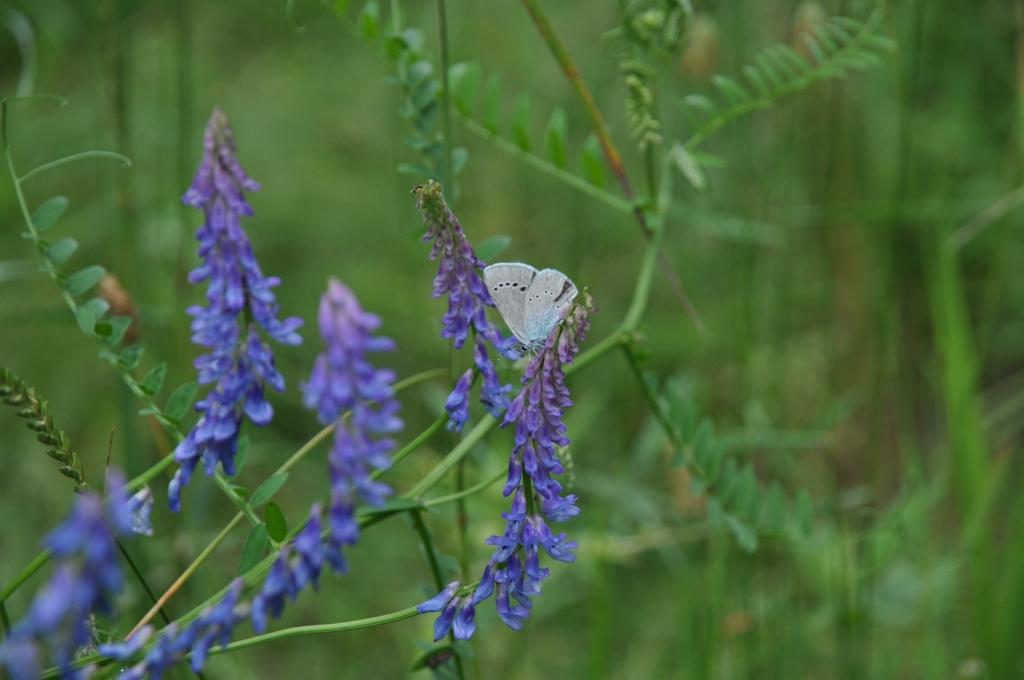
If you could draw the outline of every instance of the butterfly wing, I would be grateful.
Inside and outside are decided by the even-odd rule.
[[[527,290],[524,311],[524,329],[530,345],[542,344],[555,326],[561,319],[564,312],[572,303],[578,293],[576,286],[566,275],[556,269],[546,269],[537,273]]]
[[[527,295],[531,285],[538,273],[534,267],[521,263],[497,263],[485,267],[483,274],[485,284],[497,308],[513,335],[524,345],[529,344],[525,324]]]

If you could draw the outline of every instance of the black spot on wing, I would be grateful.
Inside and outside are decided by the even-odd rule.
[[[561,301],[563,297],[572,291],[574,287],[569,281],[565,281],[561,291],[554,301],[557,302]]]

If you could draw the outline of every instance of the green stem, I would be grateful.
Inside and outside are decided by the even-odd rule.
[[[573,87],[592,121],[593,127],[611,171],[618,181],[624,195],[632,208],[632,212],[645,238],[649,241],[653,239],[656,233],[663,230],[663,221],[658,214],[654,225],[648,222],[644,206],[637,201],[621,157],[612,140],[609,129],[592,95],[569,54],[537,0],[522,0],[538,30]],[[703,322],[667,258],[661,257],[657,263],[678,303],[701,333],[707,333]],[[656,200],[650,209],[656,212],[661,208]]]
[[[445,583],[431,535],[422,518],[421,510],[413,509],[409,513],[414,528],[419,537],[433,577],[436,591],[440,592],[445,587]],[[455,653],[454,658],[457,676],[461,679],[465,678],[464,670],[460,656]],[[450,632],[448,636],[453,645],[455,642],[454,633]]]
[[[624,214],[632,214],[635,208],[632,204],[588,182],[584,179],[555,165],[543,158],[523,149],[511,141],[491,131],[472,118],[456,110],[457,119],[471,132],[487,140],[499,149],[525,162],[535,168],[557,179]]]
[[[0,603],[0,628],[1,626],[5,637],[8,637],[10,632],[10,623],[7,610],[5,604]]]
[[[659,248],[664,229],[660,228],[654,233],[645,250],[638,274],[631,302],[620,328],[625,332],[635,331],[647,308],[654,271],[658,263]]]
[[[375,470],[372,476],[375,478],[384,472],[391,470],[400,462],[414,451],[444,426],[448,421],[449,417],[446,413],[438,417],[438,418],[422,432],[405,446],[393,455],[389,466],[381,470]]]
[[[158,599],[154,598],[154,605],[132,629],[126,637],[130,638],[151,620],[158,611],[162,614],[162,609],[166,604],[181,588],[184,584],[214,552],[230,533],[243,519],[243,514],[238,512],[217,535],[198,555]],[[169,623],[164,615],[165,623]]]
[[[423,508],[429,508],[455,501],[460,501],[481,491],[489,487],[508,474],[505,469],[500,469],[495,473],[484,481],[454,493],[429,499],[423,500],[421,504]]]
[[[20,182],[24,182],[36,175],[63,165],[87,158],[109,158],[117,160],[121,162],[123,167],[131,167],[132,163],[131,159],[124,155],[116,152],[101,150],[89,150],[70,155],[56,160],[45,163],[27,172],[17,179]]]
[[[492,416],[486,414],[452,450],[411,489],[405,495],[406,497],[416,499],[439,483],[446,473],[471,451],[474,446],[478,443],[500,422]]]
[[[444,151],[444,163],[442,185],[454,189],[454,175],[452,162],[451,115],[449,81],[449,52],[445,0],[436,0],[436,6],[438,37],[440,57],[440,76],[442,84],[441,98]]]
[[[588,87],[581,77],[578,69],[537,0],[522,0],[525,7],[535,24],[539,32],[577,94],[592,123],[596,135],[610,169],[618,182],[629,204],[635,204],[635,195],[621,157],[611,137],[610,130]],[[633,211],[640,226],[645,235],[650,235],[651,231],[641,206],[636,205]]]
[[[136,564],[118,536],[111,529],[111,534],[122,556],[137,579],[140,583],[150,600],[154,602],[154,606],[156,610],[160,615],[165,624],[170,624],[171,620],[161,605],[157,602],[157,598],[141,571]]]
[[[686,455],[684,443],[678,430],[671,421],[659,402],[658,397],[644,376],[638,360],[632,348],[628,345],[623,345],[623,352],[640,388],[649,409],[654,415],[669,441],[680,453],[686,467],[695,478],[704,482],[708,487],[708,476],[707,472],[692,455]]]

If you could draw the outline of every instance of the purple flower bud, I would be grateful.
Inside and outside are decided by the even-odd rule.
[[[460,587],[460,582],[454,581],[448,584],[445,588],[432,598],[421,604],[416,608],[420,614],[424,613],[442,611],[453,598]]]

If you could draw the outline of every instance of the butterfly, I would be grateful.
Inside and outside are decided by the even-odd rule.
[[[500,314],[515,337],[528,351],[536,352],[542,349],[549,335],[578,294],[577,287],[566,275],[555,269],[538,270],[530,265],[522,263],[496,263],[485,267],[483,274],[485,284]]]

